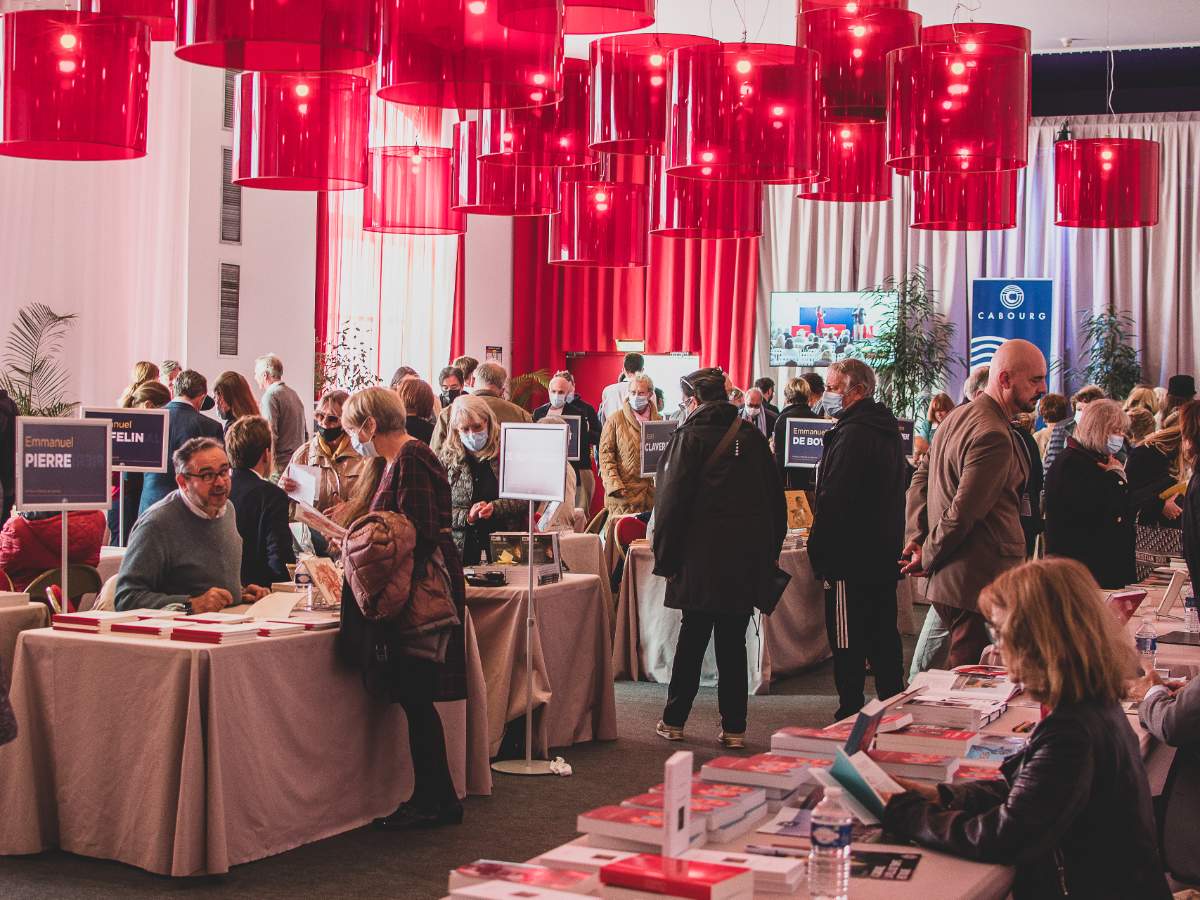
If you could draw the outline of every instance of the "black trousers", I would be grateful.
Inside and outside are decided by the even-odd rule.
[[[839,697],[838,720],[856,714],[865,704],[865,665],[868,660],[874,675],[877,696],[883,700],[903,690],[903,650],[896,623],[897,617],[896,582],[873,584],[849,581],[826,582],[825,601],[827,634],[833,654],[835,683]]]
[[[749,614],[726,615],[684,611],[674,658],[667,703],[663,713],[663,721],[668,725],[681,728],[685,725],[699,687],[703,659],[710,637],[714,637],[718,677],[718,703],[724,732],[742,734],[746,729],[747,703],[747,655],[745,637],[750,618]]]
[[[398,700],[407,716],[410,752],[414,773],[414,790],[409,802],[422,811],[435,812],[459,802],[453,783],[447,760],[444,734],[440,718],[432,700],[403,697]]]

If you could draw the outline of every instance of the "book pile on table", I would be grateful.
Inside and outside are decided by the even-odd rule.
[[[716,843],[726,843],[737,839],[752,831],[767,814],[765,792],[759,792],[751,799],[756,802],[754,806],[748,806],[745,798],[725,798],[707,795],[693,788],[691,803],[691,817],[702,819],[705,823],[707,834],[706,840]],[[663,803],[663,793],[651,791],[622,801],[620,806],[661,811]]]
[[[298,622],[261,620],[256,623],[258,628],[257,635],[261,637],[273,637],[304,633],[306,629],[304,624]]]
[[[653,897],[662,895],[695,898],[702,900],[752,900],[755,889],[754,873],[749,868],[692,859],[687,855],[677,858],[648,854],[640,854],[610,864],[600,869],[601,896],[611,899]]]
[[[137,621],[137,616],[132,612],[102,611],[89,611],[80,613],[60,613],[52,615],[51,626],[54,630],[87,633],[110,633],[113,625],[117,623]]]
[[[813,757],[801,757],[771,753],[764,753],[746,757],[725,756],[716,758],[701,766],[701,776],[704,781],[736,784],[764,788],[766,796],[768,812],[775,812],[790,801],[811,779],[809,773],[811,769],[831,766],[829,758]]]
[[[561,892],[572,895],[593,894],[600,888],[598,869],[590,872],[563,868],[551,868],[544,865],[504,862],[492,860],[478,860],[473,863],[459,867],[450,873],[449,886],[452,897],[474,897],[479,895],[473,891],[480,885],[500,882],[527,889]]]
[[[175,628],[170,635],[170,640],[202,643],[218,645],[228,645],[253,641],[259,635],[260,623],[253,622],[243,623],[222,623],[216,624],[194,623],[189,627]]]
[[[175,630],[195,627],[194,623],[182,622],[174,617],[148,617],[135,620],[115,623],[111,627],[112,633],[133,636],[147,637],[159,639],[169,637]]]
[[[977,732],[1001,716],[1007,709],[1008,702],[1020,688],[1008,678],[1005,670],[982,666],[970,666],[951,671],[933,670],[921,673],[912,681],[912,687],[922,687],[921,693],[906,700],[896,711],[912,714],[915,724],[934,725]]]
[[[855,725],[853,718],[823,728],[801,727],[785,727],[775,732],[771,738],[771,752],[776,754],[834,759],[837,750],[843,748],[851,736]],[[892,732],[909,726],[913,721],[911,714],[891,713],[883,716],[878,725],[877,734]]]
[[[239,624],[248,623],[252,621],[249,615],[239,613],[211,612],[209,613],[197,613],[178,617],[178,621],[188,623],[210,625]]]
[[[337,629],[339,625],[339,618],[336,614],[300,612],[285,619],[273,619],[267,621],[276,621],[302,625],[305,631],[319,631]]]

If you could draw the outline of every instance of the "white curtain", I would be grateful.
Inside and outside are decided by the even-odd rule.
[[[956,325],[957,353],[968,358],[966,327],[970,280],[979,277],[1046,277],[1054,279],[1056,314],[1053,339],[1054,355],[1068,365],[1079,364],[1080,344],[1076,331],[1082,313],[1112,307],[1133,317],[1144,372],[1149,380],[1163,385],[1172,373],[1195,371],[1198,331],[1192,321],[1200,302],[1200,112],[1068,118],[1072,134],[1081,138],[1108,136],[1147,138],[1162,144],[1160,223],[1155,228],[1106,230],[1062,228],[1054,224],[1053,146],[1063,119],[1034,119],[1030,127],[1029,166],[1022,171],[1018,191],[1017,229],[982,233],[920,231],[909,228],[911,196],[907,179],[895,177],[892,201],[862,204],[800,201],[791,187],[768,188],[760,262],[760,287],[757,313],[756,370],[766,372],[771,291],[856,291],[868,289],[919,264],[927,268],[942,309]],[[951,373],[950,386],[956,394],[964,373]]]
[[[97,405],[112,405],[124,388],[133,360],[181,356],[185,336],[184,299],[187,293],[190,85],[187,65],[175,59],[170,43],[153,43],[150,71],[147,156],[137,160],[105,162],[60,162],[0,157],[0,271],[5,275],[0,300],[0,333],[6,334],[19,307],[41,301],[60,314],[78,315],[62,360],[71,377],[69,398]]]
[[[413,236],[365,232],[362,228],[363,191],[341,191],[328,194],[329,247],[317,249],[328,254],[329,297],[327,339],[333,340],[344,327],[359,328],[357,346],[365,349],[378,374],[386,382],[398,366],[409,365],[432,383],[449,358],[459,237],[455,236]],[[423,144],[449,146],[441,111],[399,106],[372,98],[370,146]]]

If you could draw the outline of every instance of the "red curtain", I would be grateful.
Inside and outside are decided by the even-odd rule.
[[[618,340],[644,341],[647,354],[686,352],[699,354],[703,365],[719,365],[729,373],[736,384],[744,386],[752,381],[758,265],[758,239],[686,240],[651,237],[651,266],[643,269],[611,269],[560,267],[547,264],[547,224],[544,217],[515,219],[513,249],[513,334],[512,371],[518,374],[544,368],[553,371],[564,366],[567,352],[612,352]]]
[[[458,239],[457,260],[451,330],[449,359],[452,360],[465,355],[465,320],[466,316],[465,305],[466,274],[465,263],[465,235],[460,235]]]

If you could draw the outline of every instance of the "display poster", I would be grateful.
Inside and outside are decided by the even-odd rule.
[[[567,460],[571,462],[578,462],[581,457],[581,440],[582,420],[580,416],[567,415],[562,417],[567,424],[569,428]]]
[[[971,298],[970,335],[970,365],[972,369],[990,362],[999,346],[1006,340],[1017,338],[1028,340],[1039,348],[1048,362],[1052,359],[1053,303],[1053,279],[1005,279],[987,278],[973,280]]]
[[[517,423],[501,423],[500,486],[499,494],[500,498],[539,501],[564,501],[565,491],[567,442],[569,433],[568,425]]]
[[[651,477],[655,475],[659,461],[664,454],[672,436],[679,424],[676,420],[641,421],[641,456],[640,477]]]
[[[825,433],[836,425],[835,421],[798,418],[787,418],[785,432],[787,441],[785,457],[785,467],[798,468],[813,468],[819,464],[823,454]]]
[[[503,350],[502,346],[485,346],[485,361],[492,362],[499,364],[503,364]]]
[[[112,421],[112,467],[114,471],[145,472],[166,472],[168,468],[167,454],[169,443],[169,411],[165,409],[136,409],[84,407],[80,410],[82,418]]]
[[[913,445],[915,428],[915,424],[914,420],[906,419],[898,419],[898,423],[905,456],[910,457],[913,453]]]
[[[111,437],[112,423],[107,419],[18,417],[16,421],[17,454],[16,463],[16,508],[23,511],[107,510],[111,507],[112,449]]]

